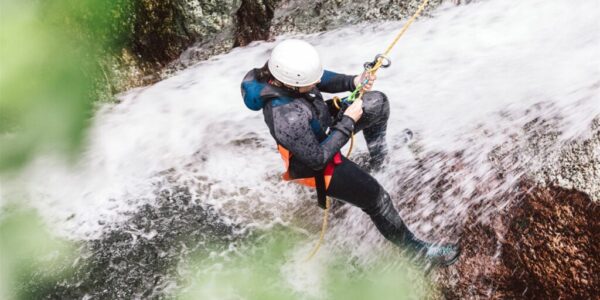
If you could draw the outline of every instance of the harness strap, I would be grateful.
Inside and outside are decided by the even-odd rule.
[[[325,179],[324,174],[320,174],[316,176],[315,176],[317,199],[318,206],[323,209],[326,209],[326,194]]]
[[[281,177],[286,181],[291,181],[310,187],[316,188],[318,206],[323,209],[327,209],[326,200],[326,193],[334,173],[335,166],[342,163],[342,157],[340,152],[337,152],[323,170],[318,172],[314,177],[300,178],[292,178],[289,171],[290,161],[292,154],[284,147],[278,144],[278,150],[280,153],[287,171]]]

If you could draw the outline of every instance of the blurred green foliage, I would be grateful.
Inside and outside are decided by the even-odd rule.
[[[69,275],[70,267],[73,262],[74,250],[71,244],[65,241],[52,237],[34,213],[19,210],[9,212],[3,211],[0,223],[0,299],[41,299],[54,287],[56,283]]]
[[[109,77],[106,65],[107,59],[129,44],[131,37],[133,1],[127,0],[57,0],[49,1],[27,0],[0,0],[0,172],[17,171],[42,150],[68,154],[71,158],[78,152],[93,114],[93,106]],[[0,216],[0,299],[39,299],[67,275],[74,254],[71,244],[51,237],[34,214],[7,207],[9,202],[19,203],[18,199],[4,196]]]
[[[131,13],[134,4],[129,0],[89,0],[83,1],[71,0],[38,1],[32,0],[0,0],[0,170],[16,169],[22,166],[42,149],[72,154],[76,153],[83,140],[93,112],[93,104],[97,98],[98,92],[109,79],[110,73],[103,64],[110,55],[118,52],[130,42],[134,18]]]
[[[196,275],[192,277],[191,285],[179,294],[179,299],[244,299],[253,300],[306,299],[316,298],[353,300],[374,299],[382,300],[421,299],[427,298],[432,289],[423,272],[399,256],[397,261],[379,260],[366,268],[353,265],[348,257],[331,256],[319,261],[304,261],[307,253],[295,251],[305,237],[288,229],[276,229],[265,233],[237,251],[232,256],[212,258],[201,257],[192,264]],[[292,281],[302,281],[290,273],[301,272],[300,276],[317,276],[317,294],[313,295],[308,291],[297,292],[292,289],[285,277],[292,276]],[[297,262],[289,268],[283,267],[291,261]],[[322,249],[318,256],[327,255]]]

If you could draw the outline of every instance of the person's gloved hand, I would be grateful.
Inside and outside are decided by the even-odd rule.
[[[354,84],[356,87],[366,79],[364,78],[368,78],[368,81],[362,89],[364,91],[368,91],[372,89],[373,84],[377,77],[376,74],[373,74],[369,72],[363,72],[362,74],[355,77],[354,80]]]

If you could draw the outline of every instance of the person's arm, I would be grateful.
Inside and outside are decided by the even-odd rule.
[[[328,136],[323,142],[319,143],[316,136],[312,131],[310,123],[312,117],[309,111],[295,105],[284,105],[273,109],[273,117],[275,137],[281,145],[287,149],[299,160],[315,170],[322,170],[332,158],[348,140],[354,128],[355,122],[351,117],[345,116],[332,128]]]
[[[321,91],[328,93],[336,93],[352,91],[355,89],[355,84],[354,79],[357,77],[354,75],[349,75],[339,74],[331,71],[325,70],[322,76],[319,84],[317,84],[317,88]]]

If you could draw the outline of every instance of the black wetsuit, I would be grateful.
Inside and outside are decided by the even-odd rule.
[[[321,172],[343,145],[347,143],[352,132],[363,131],[371,158],[370,164],[376,167],[380,165],[387,154],[386,135],[387,122],[389,117],[389,103],[385,94],[376,91],[366,92],[363,97],[363,115],[356,124],[350,117],[344,116],[336,121],[338,112],[330,100],[324,101],[321,91],[329,93],[348,92],[354,90],[353,76],[338,74],[326,70],[319,84],[309,93],[300,94],[289,89],[275,86],[257,79],[258,68],[247,73],[242,83],[242,94],[247,107],[256,110],[263,110],[264,118],[271,134],[277,143],[289,150],[292,155],[289,167],[289,174],[294,178],[312,177]],[[427,244],[417,239],[404,224],[385,189],[368,173],[352,161],[342,156],[342,163],[336,166],[329,186],[326,193],[330,196],[359,207],[370,216],[377,228],[387,239],[400,246],[409,247],[416,251],[422,250]]]

